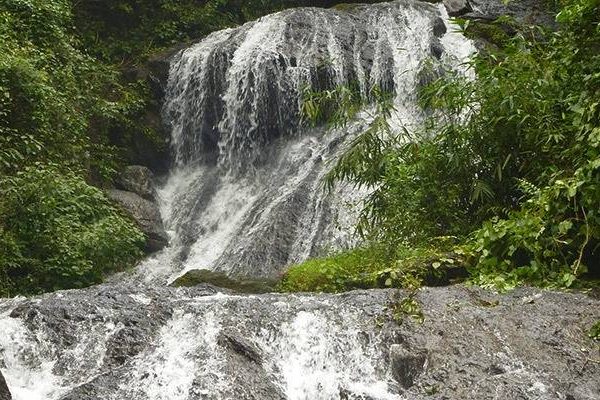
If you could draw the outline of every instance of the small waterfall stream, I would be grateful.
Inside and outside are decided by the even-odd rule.
[[[452,30],[444,6],[408,0],[339,10],[310,8],[287,10],[235,28],[214,33],[177,55],[172,62],[163,115],[171,128],[176,165],[159,191],[164,222],[171,236],[171,246],[141,264],[134,276],[88,289],[0,301],[0,367],[16,400],[84,400],[287,399],[291,400],[368,399],[401,399],[401,392],[391,375],[387,353],[392,333],[377,328],[391,295],[386,291],[354,296],[223,295],[208,287],[174,289],[164,285],[189,269],[211,269],[249,277],[276,278],[287,265],[354,243],[352,228],[363,193],[344,185],[329,194],[322,189],[322,176],[355,136],[368,126],[370,115],[367,109],[346,127],[332,130],[305,127],[299,115],[303,87],[321,90],[356,82],[364,97],[374,84],[395,92],[394,125],[412,128],[423,122],[424,115],[415,102],[420,73],[427,63],[465,72],[464,62],[474,50],[470,42]]]

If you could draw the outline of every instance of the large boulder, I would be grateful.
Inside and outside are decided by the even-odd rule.
[[[156,192],[153,172],[145,166],[134,165],[130,166],[127,166],[122,172],[117,182],[118,188],[135,193],[147,200],[152,201],[156,201]]]
[[[540,0],[517,0],[511,1],[489,0],[441,0],[445,7],[448,13],[452,17],[459,17],[465,19],[490,22],[504,16],[510,16],[519,23],[543,25],[551,27],[555,26],[554,15],[547,2]],[[430,2],[440,2],[440,0],[423,0]]]
[[[540,0],[517,0],[508,2],[497,0],[468,0],[471,8],[472,9],[463,14],[461,18],[491,20],[495,20],[503,16],[510,16],[520,23],[529,24],[539,24],[549,26],[555,26],[554,15],[550,9],[548,2]]]
[[[468,0],[443,0],[443,3],[446,8],[449,15],[453,17],[460,16],[472,11],[471,5]]]
[[[157,204],[143,198],[139,195],[132,192],[114,189],[107,190],[108,197],[122,207],[126,212],[132,216],[146,237],[146,251],[150,253],[158,251],[167,246],[169,239],[165,231],[159,209]]]
[[[241,277],[237,278],[228,276],[222,272],[202,269],[188,271],[173,282],[170,286],[177,287],[191,287],[203,284],[208,284],[227,289],[240,293],[267,293],[275,291],[276,281],[264,279],[252,279]]]
[[[4,377],[0,370],[0,400],[11,400],[12,398],[11,394],[9,390]]]

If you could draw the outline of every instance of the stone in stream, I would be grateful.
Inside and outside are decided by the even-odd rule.
[[[232,290],[241,293],[267,293],[275,291],[275,286],[277,282],[275,280],[261,279],[255,279],[230,277],[226,274],[222,272],[214,271],[203,269],[196,269],[187,272],[172,283],[171,286],[176,287],[191,287],[203,284],[209,284],[218,287]]]
[[[11,394],[7,386],[4,376],[3,376],[1,370],[0,373],[0,400],[11,400],[12,398]]]
[[[162,249],[168,245],[169,238],[164,228],[158,205],[154,202],[144,199],[139,195],[132,192],[114,189],[109,189],[107,192],[108,197],[122,207],[128,213],[132,216],[146,237],[146,252],[152,253]]]
[[[460,16],[472,11],[471,5],[468,0],[443,0],[443,3],[447,10],[449,16],[454,17]]]

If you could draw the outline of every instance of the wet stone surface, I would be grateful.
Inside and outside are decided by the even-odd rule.
[[[393,304],[403,298],[403,292],[388,290],[359,291],[338,295],[243,295],[219,294],[217,289],[208,285],[191,288],[155,288],[120,285],[106,285],[84,290],[62,292],[28,300],[13,300],[0,319],[4,331],[0,346],[4,375],[17,400],[21,400],[23,371],[48,381],[52,389],[42,398],[67,400],[108,399],[338,399],[442,398],[455,399],[600,399],[598,348],[586,335],[587,330],[600,316],[600,301],[584,294],[551,292],[525,288],[503,295],[461,286],[422,289],[417,297],[426,318],[421,325],[407,315],[399,325],[392,314]],[[38,369],[47,364],[48,372]]]

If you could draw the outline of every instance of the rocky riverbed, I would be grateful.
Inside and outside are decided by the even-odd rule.
[[[357,291],[338,295],[238,295],[206,285],[191,288],[147,287],[104,285],[84,290],[60,292],[28,300],[16,299],[1,303],[0,350],[4,360],[2,369],[15,400],[52,399],[70,400],[105,399],[416,399],[600,399],[600,356],[598,346],[586,334],[600,316],[600,300],[587,294],[557,292],[526,288],[502,295],[464,286],[421,289],[415,297],[423,312],[423,322],[402,310],[406,292],[394,290]]]

